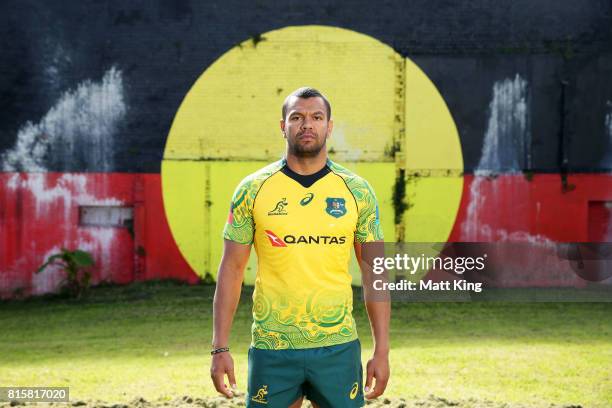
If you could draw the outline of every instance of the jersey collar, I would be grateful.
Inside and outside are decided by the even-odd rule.
[[[294,180],[304,187],[307,188],[311,187],[315,182],[322,178],[331,171],[330,166],[331,162],[328,158],[324,167],[318,171],[312,174],[306,175],[301,175],[290,169],[288,165],[285,156],[282,159],[282,167],[280,171],[284,174],[290,178]]]

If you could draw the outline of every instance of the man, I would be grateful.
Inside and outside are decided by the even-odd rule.
[[[363,179],[328,159],[326,143],[332,132],[331,107],[326,97],[313,88],[300,88],[285,98],[280,126],[287,144],[286,157],[248,176],[239,184],[232,199],[229,218],[224,230],[224,252],[219,269],[214,302],[211,376],[217,391],[231,398],[236,385],[232,358],[229,351],[229,333],[240,295],[244,270],[253,242],[258,256],[258,267],[253,298],[252,342],[249,351],[249,369],[247,407],[300,407],[305,395],[316,408],[363,407],[361,352],[352,311],[351,275],[348,270],[351,245],[361,265],[362,246],[383,240],[376,199],[370,185]],[[374,356],[367,362],[366,398],[376,398],[384,392],[389,376],[389,328],[390,308],[388,301],[373,301],[365,299],[374,340]],[[230,385],[224,384],[226,374]]]

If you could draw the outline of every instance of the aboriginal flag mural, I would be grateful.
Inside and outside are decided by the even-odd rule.
[[[128,3],[90,0],[61,2],[4,2],[0,8],[2,54],[0,68],[0,295],[52,293],[60,281],[60,270],[33,273],[49,255],[63,247],[89,250],[95,257],[94,283],[171,278],[192,282],[214,280],[222,249],[221,233],[234,187],[245,175],[282,156],[285,146],[278,125],[282,101],[288,93],[305,84],[322,90],[331,100],[335,125],[329,148],[330,157],[368,179],[378,194],[382,226],[389,242],[529,242],[545,246],[552,242],[611,242],[612,234],[612,6],[609,2],[501,1],[346,3],[319,1],[299,3],[165,1]],[[564,286],[581,285],[575,274],[562,270],[538,280],[537,268],[530,268],[531,283]],[[251,257],[246,282],[253,283],[256,259]],[[504,282],[508,287],[525,282],[520,274]],[[535,265],[538,254],[525,254],[526,265]]]

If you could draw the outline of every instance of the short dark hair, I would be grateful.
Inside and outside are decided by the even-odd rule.
[[[301,87],[290,94],[286,97],[284,102],[282,106],[282,117],[284,121],[287,111],[287,107],[289,100],[293,96],[306,99],[313,97],[318,97],[322,98],[326,107],[327,112],[327,116],[328,122],[331,117],[331,107],[329,102],[327,98],[320,92],[317,89],[309,87]]]

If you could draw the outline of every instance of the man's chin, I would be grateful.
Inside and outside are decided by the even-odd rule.
[[[320,148],[318,149],[296,149],[292,152],[295,156],[305,158],[315,157],[319,155],[322,149]]]
[[[320,146],[298,146],[292,146],[291,152],[294,156],[306,158],[318,156],[325,146],[326,145]]]

